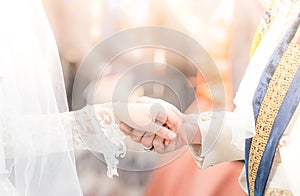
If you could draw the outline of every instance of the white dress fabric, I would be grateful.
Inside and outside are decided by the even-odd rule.
[[[80,147],[98,152],[103,153],[108,166],[108,176],[117,175],[116,168],[118,162],[116,157],[125,154],[124,136],[118,129],[115,122],[111,107],[99,105],[95,107],[89,106],[75,113],[69,113],[60,61],[55,40],[40,0],[0,0],[0,85],[0,196],[16,195],[29,196],[51,196],[68,195],[76,196],[82,194],[76,170],[73,141],[75,140]]]
[[[202,113],[199,118],[199,125],[202,137],[202,146],[192,146],[191,150],[195,158],[197,165],[201,168],[205,168],[223,162],[235,160],[244,160],[244,155],[245,139],[255,136],[255,122],[252,104],[253,98],[262,73],[269,59],[280,40],[289,27],[294,21],[300,10],[300,1],[292,1],[286,0],[280,8],[279,12],[276,16],[270,29],[265,35],[253,56],[239,87],[239,89],[234,100],[235,108],[234,112],[215,112],[212,117],[208,119],[204,118]],[[279,143],[279,158],[273,164],[271,171],[270,177],[267,184],[267,190],[286,190],[290,191],[295,195],[300,195],[300,189],[299,185],[300,179],[300,156],[298,152],[300,148],[300,116],[300,106],[298,106],[293,117],[290,122],[284,134]],[[220,115],[224,120],[220,130],[212,130],[211,124],[214,118],[218,118]],[[245,170],[243,170],[240,179],[240,184],[247,194],[247,188],[245,176]]]

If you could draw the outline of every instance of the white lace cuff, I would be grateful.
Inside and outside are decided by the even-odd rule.
[[[117,158],[120,157],[124,157],[126,152],[126,146],[124,142],[125,136],[120,130],[116,122],[112,109],[110,105],[106,104],[106,105],[87,106],[81,110],[75,113],[75,122],[76,134],[74,135],[75,147],[77,148],[90,150],[98,153],[102,153],[106,162],[108,170],[107,169],[107,174],[110,178],[114,175],[118,175],[117,170],[117,166],[119,162]]]
[[[197,164],[199,168],[204,168],[218,164],[218,163],[235,160],[240,160],[244,159],[244,153],[231,144],[232,138],[232,113],[228,112],[206,112],[208,113],[203,113],[199,115],[198,122],[202,138],[202,145],[191,145],[191,151],[194,157]]]

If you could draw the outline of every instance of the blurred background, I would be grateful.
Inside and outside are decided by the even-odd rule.
[[[101,86],[97,86],[97,78],[85,76],[90,79],[83,92],[84,104],[103,103],[111,101],[112,94],[115,86],[123,73],[132,66],[145,62],[167,63],[175,67],[184,74],[196,92],[196,101],[188,97],[181,104],[172,90],[163,84],[153,83],[148,83],[133,91],[132,97],[148,96],[160,98],[172,103],[187,113],[198,112],[198,108],[203,112],[213,108],[224,108],[231,111],[234,107],[232,101],[249,60],[248,56],[252,39],[264,9],[266,2],[258,0],[252,1],[225,0],[77,0],[44,0],[44,6],[57,41],[62,63],[70,109],[78,109],[72,107],[72,87],[75,75],[81,63],[97,43],[117,32],[131,28],[149,25],[156,25],[169,27],[187,34],[199,42],[208,52],[213,59],[221,75],[221,80],[213,81],[214,85],[207,89],[207,82],[192,64],[182,57],[169,51],[155,48],[145,48],[131,51],[120,56],[108,65],[101,82]],[[86,196],[127,195],[135,196],[144,195],[244,195],[238,184],[238,176],[243,166],[243,162],[233,162],[220,164],[202,171],[198,169],[188,149],[184,149],[174,156],[174,160],[164,165],[159,164],[164,157],[151,152],[145,156],[145,153],[136,153],[143,148],[133,142],[127,141],[130,150],[122,161],[122,167],[134,170],[119,169],[119,176],[112,180],[107,178],[105,165],[89,152],[83,151],[77,152],[77,164],[81,185]],[[176,80],[176,73],[168,73],[165,66],[155,66],[153,74],[161,74],[175,82],[181,94],[185,94],[188,88],[181,82]],[[226,99],[223,98],[212,100],[209,92],[220,85],[224,85],[226,93]],[[134,82],[141,79],[142,75],[128,74],[125,79],[123,85],[130,89]]]

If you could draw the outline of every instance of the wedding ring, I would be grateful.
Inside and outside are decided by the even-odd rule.
[[[153,150],[154,148],[153,144],[152,146],[146,147],[144,147],[144,150],[147,152],[149,152]]]

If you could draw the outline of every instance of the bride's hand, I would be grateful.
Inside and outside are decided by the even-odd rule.
[[[165,104],[157,103],[159,102],[152,103],[113,103],[112,105],[113,109],[116,119],[119,123],[121,129],[125,134],[130,135],[133,140],[135,141],[142,136],[147,137],[154,137],[155,134],[164,139],[170,140],[174,140],[176,137],[176,133],[167,128],[164,125],[165,122],[171,122],[173,123],[180,122],[182,114],[174,107],[174,108],[167,107]],[[129,132],[125,127],[131,127]]]

